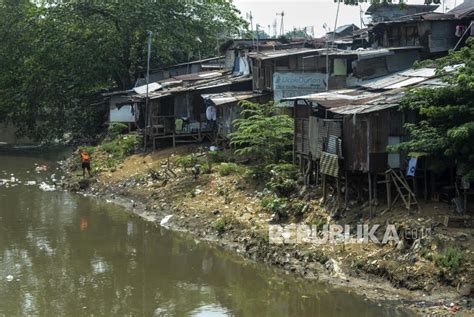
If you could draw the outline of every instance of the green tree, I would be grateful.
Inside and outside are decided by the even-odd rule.
[[[78,135],[96,135],[100,130],[103,118],[97,110],[102,100],[100,94],[109,89],[129,89],[138,78],[143,75],[146,66],[147,46],[147,31],[153,31],[151,67],[156,68],[186,60],[200,55],[204,57],[215,55],[217,40],[234,35],[244,23],[238,16],[238,12],[230,2],[222,0],[187,1],[183,0],[139,1],[115,1],[99,0],[95,1],[65,0],[34,1],[22,0],[0,0],[0,96],[0,121],[11,121],[19,128],[19,134],[42,140],[61,138],[68,132]]]
[[[264,104],[258,104],[246,101],[241,103],[243,109],[241,113],[242,118],[234,120],[236,131],[230,135],[231,140],[231,144],[237,148],[235,152],[238,155],[252,158],[259,163],[276,163],[282,160],[288,160],[291,155],[291,150],[293,142],[293,119],[287,115],[282,114],[278,114],[279,110],[272,102]]]
[[[442,160],[448,159],[456,163],[460,172],[469,179],[474,180],[474,132],[474,38],[470,38],[467,42],[466,46],[457,51],[451,51],[449,55],[431,62],[437,67],[437,73],[449,86],[434,89],[430,88],[413,89],[402,99],[401,108],[415,110],[422,118],[420,123],[406,125],[411,136],[410,140],[400,144],[397,149],[407,151],[422,151],[427,152]]]

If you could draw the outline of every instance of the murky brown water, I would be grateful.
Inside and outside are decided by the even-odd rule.
[[[35,173],[34,163],[52,165],[53,155],[49,158],[39,154],[0,153],[0,179],[17,178],[23,183],[15,186],[0,184],[0,316],[19,316],[30,315],[53,316],[316,316],[408,316],[388,305],[378,305],[346,291],[284,275],[281,271],[271,269],[263,265],[243,260],[226,251],[195,240],[188,235],[174,233],[145,222],[127,213],[119,207],[93,199],[59,191],[42,191],[38,185],[42,180],[51,185],[51,174],[58,172],[50,168],[48,172]],[[24,185],[28,181],[37,181],[36,185]]]

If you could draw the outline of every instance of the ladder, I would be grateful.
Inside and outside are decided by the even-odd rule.
[[[399,170],[397,171],[393,169],[386,170],[386,174],[394,185],[397,190],[397,195],[394,200],[393,205],[399,197],[403,200],[405,207],[409,210],[414,206],[416,206],[416,209],[419,210],[419,205],[416,198],[414,193],[409,186],[407,181],[403,173]]]

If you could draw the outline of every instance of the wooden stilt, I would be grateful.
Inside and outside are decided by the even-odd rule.
[[[378,176],[376,172],[373,176],[373,197],[374,205],[376,204],[378,199],[377,194],[377,182]]]
[[[348,174],[346,170],[345,172],[345,185],[344,202],[344,208],[346,209],[348,206],[348,199],[349,187]]]
[[[323,203],[327,202],[326,201],[327,196],[327,192],[326,175],[324,174],[322,174],[322,179],[323,195]]]
[[[372,176],[370,172],[368,174],[368,180],[369,198],[369,218],[372,218]]]
[[[387,200],[387,207],[390,211],[392,202],[391,199],[392,199],[391,194],[391,183],[390,174],[386,173],[385,176],[386,180],[386,184]]]
[[[336,178],[336,206],[339,206],[340,202],[340,180],[339,176],[337,177]]]
[[[428,199],[428,189],[427,172],[426,164],[426,160],[425,158],[424,167],[424,197],[425,203]]]
[[[177,147],[176,146],[176,135],[174,131],[173,133],[173,148]]]
[[[320,174],[319,169],[319,161],[316,161],[316,176],[315,183],[317,187],[319,183]]]

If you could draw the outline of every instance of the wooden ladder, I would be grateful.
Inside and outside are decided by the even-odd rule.
[[[396,171],[393,169],[389,169],[386,173],[391,180],[398,192],[393,202],[394,205],[399,197],[402,199],[407,209],[410,210],[412,206],[416,206],[416,209],[419,210],[419,205],[417,201],[416,197],[414,193],[409,186],[406,179],[401,171]]]

